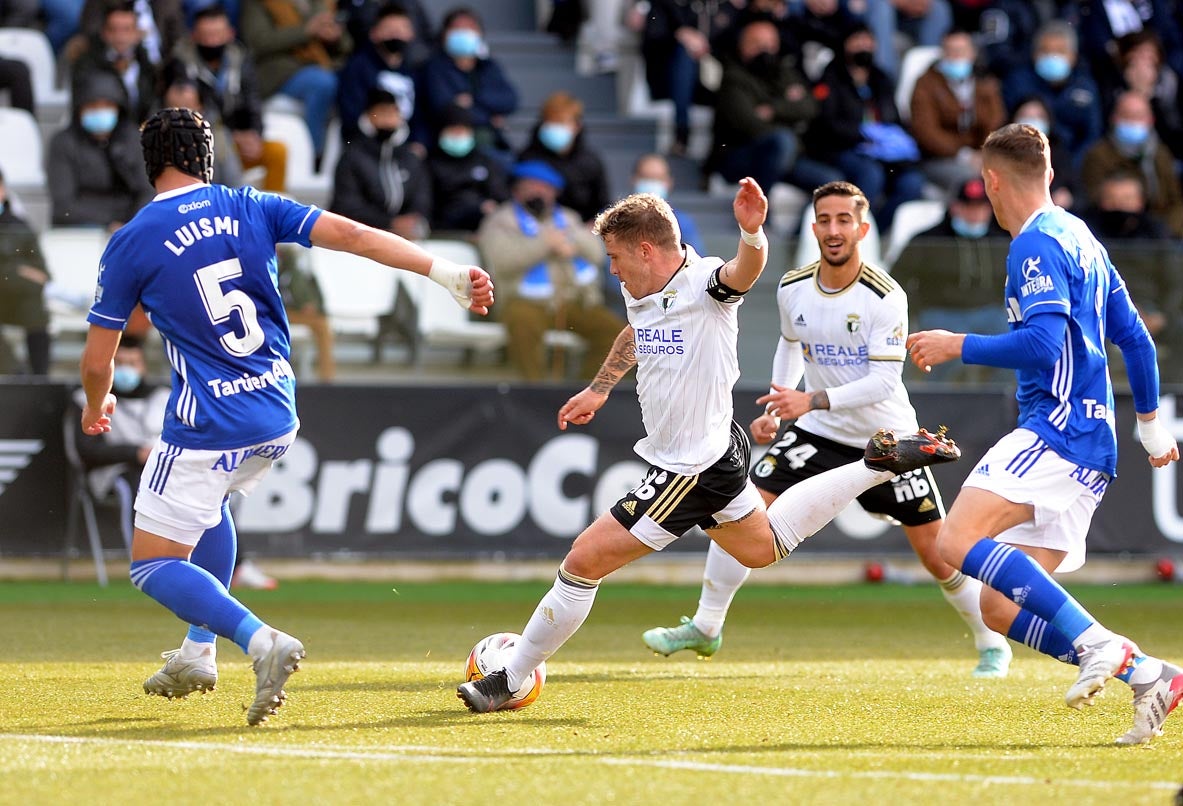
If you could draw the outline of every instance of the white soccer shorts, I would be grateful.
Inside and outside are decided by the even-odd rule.
[[[1004,436],[985,454],[965,481],[962,487],[974,487],[992,492],[1013,503],[1033,505],[1034,519],[1002,532],[996,540],[1013,545],[1039,547],[1067,552],[1056,571],[1068,573],[1084,565],[1087,533],[1093,516],[1102,499],[1110,478],[1107,474],[1079,466],[1057,454],[1033,431],[1019,428]]]
[[[222,502],[228,494],[237,491],[248,495],[264,477],[276,459],[282,456],[294,441],[297,432],[295,428],[289,433],[260,444],[232,450],[203,450],[183,448],[158,440],[145,465],[135,505],[136,514],[135,527],[186,545],[195,546],[205,531],[221,522]]]

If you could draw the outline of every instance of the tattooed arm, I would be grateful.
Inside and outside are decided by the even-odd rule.
[[[612,389],[629,370],[636,364],[636,349],[633,329],[631,325],[625,327],[618,336],[601,367],[588,387],[569,399],[558,412],[558,423],[560,430],[566,430],[567,424],[585,425],[593,419],[597,410],[602,407]]]

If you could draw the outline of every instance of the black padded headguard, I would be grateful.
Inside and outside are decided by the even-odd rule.
[[[207,182],[212,182],[214,153],[211,127],[201,114],[186,108],[166,108],[155,113],[141,125],[141,142],[146,170],[150,182],[154,183],[166,166],[171,166],[186,174]]]

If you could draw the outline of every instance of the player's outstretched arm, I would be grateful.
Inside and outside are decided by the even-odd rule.
[[[1157,468],[1165,466],[1173,461],[1178,461],[1180,456],[1176,440],[1162,424],[1156,410],[1145,414],[1141,413],[1136,414],[1139,438],[1148,454],[1148,459],[1151,465]]]
[[[767,216],[768,200],[757,182],[750,178],[744,178],[740,182],[733,204],[733,212],[742,233],[736,257],[723,266],[720,272],[720,280],[730,288],[738,292],[745,292],[751,289],[767,264],[767,240],[762,228]]]
[[[111,392],[114,367],[114,356],[121,338],[121,331],[90,325],[80,364],[80,374],[86,401],[81,417],[81,427],[86,434],[95,435],[110,431],[110,418],[116,407],[116,398]]]
[[[567,424],[584,425],[591,421],[607,399],[611,390],[636,363],[635,334],[630,324],[624,328],[617,337],[608,355],[591,384],[567,401],[561,408],[558,414],[558,425],[561,430],[566,430]]]
[[[325,211],[321,214],[312,228],[310,241],[316,246],[356,254],[394,268],[402,269],[426,276],[449,291],[461,306],[485,316],[493,302],[493,283],[487,272],[476,266],[463,266],[433,255],[414,243],[392,233],[370,227],[343,216]]]
[[[951,360],[960,359],[965,335],[942,330],[916,332],[909,335],[906,344],[911,360],[917,367],[926,372],[931,372],[931,368]]]

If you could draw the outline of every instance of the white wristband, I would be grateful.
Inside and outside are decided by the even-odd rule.
[[[740,237],[742,242],[758,250],[766,248],[768,241],[762,226],[754,233],[750,233],[740,227]]]
[[[445,288],[453,297],[461,307],[467,310],[471,304],[472,287],[468,268],[439,257],[434,257],[428,275],[429,279]]]
[[[1137,419],[1137,429],[1139,438],[1144,448],[1151,457],[1157,458],[1163,456],[1172,450],[1176,445],[1176,441],[1157,418],[1147,421]]]

